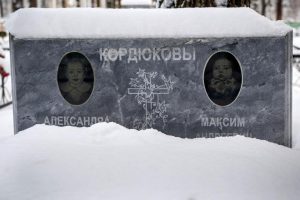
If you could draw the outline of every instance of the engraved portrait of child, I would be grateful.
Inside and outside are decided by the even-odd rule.
[[[233,55],[227,52],[218,52],[211,57],[207,64],[204,76],[205,87],[208,95],[212,101],[216,104],[221,106],[225,106],[232,103],[236,99],[241,87],[241,70],[239,64]]]
[[[59,67],[58,74],[58,84],[62,95],[70,104],[77,105],[83,104],[86,100],[87,101],[92,92],[94,79],[93,77],[93,73],[91,65],[85,56],[79,53],[75,52],[71,52],[63,58]]]

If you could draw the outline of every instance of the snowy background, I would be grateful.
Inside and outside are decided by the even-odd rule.
[[[284,199],[295,200],[299,199],[300,191],[300,73],[294,65],[293,70],[293,143],[292,149],[265,141],[240,136],[209,139],[202,138],[194,139],[183,139],[165,135],[155,130],[146,130],[142,131],[130,130],[113,123],[103,123],[94,125],[89,128],[60,127],[41,125],[37,125],[14,136],[12,106],[6,107],[0,110],[0,200],[67,200],[98,199],[113,200],[117,199],[160,200],[236,199]],[[6,50],[6,59],[1,61],[9,72],[9,52]],[[300,38],[294,38],[294,45],[300,46]],[[10,79],[7,86],[10,90]],[[6,39],[3,45],[7,45]]]

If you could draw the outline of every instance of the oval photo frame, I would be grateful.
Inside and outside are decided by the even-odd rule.
[[[59,65],[57,75],[57,80],[60,92],[65,100],[69,103],[73,105],[80,105],[86,102],[90,97],[94,87],[94,73],[91,65],[87,57],[82,54],[78,52],[71,52],[64,55]]]
[[[241,67],[238,61],[234,55],[228,52],[224,51],[219,52],[215,53],[209,58],[205,67],[204,74],[204,84],[206,92],[210,100],[215,104],[221,106],[227,106],[233,103],[237,98],[241,89],[242,83],[242,72]]]

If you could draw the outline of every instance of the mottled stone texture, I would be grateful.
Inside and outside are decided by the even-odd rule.
[[[210,137],[240,134],[266,140],[287,146],[291,146],[291,77],[290,57],[291,49],[291,37],[289,33],[286,37],[246,38],[166,39],[18,39],[11,37],[13,76],[15,133],[37,124],[45,123],[45,117],[58,116],[74,117],[92,116],[102,117],[110,121],[116,122],[126,127],[139,129],[152,127],[161,131],[166,134],[181,137],[193,138],[198,137]],[[207,60],[214,53],[220,51],[229,51],[240,61],[243,76],[241,90],[236,100],[228,106],[223,107],[214,104],[209,98],[206,93],[203,81],[203,74]],[[57,81],[57,70],[62,57],[67,53],[75,50],[85,55],[92,65],[94,73],[94,89],[88,101],[78,106],[71,105],[60,94]],[[195,48],[195,60],[143,60],[136,62],[132,61],[128,63],[128,55],[123,56],[122,60],[110,61],[100,61],[99,48],[155,48],[159,49],[164,47]],[[143,84],[142,78],[138,80],[138,72],[143,70],[147,73],[157,72],[157,76],[152,78],[152,84],[157,87],[161,86],[160,95],[154,95],[153,104],[146,104],[135,94],[136,90],[127,90],[134,87],[131,77]],[[234,124],[235,120],[240,120],[240,125]],[[169,81],[170,85],[164,83]]]

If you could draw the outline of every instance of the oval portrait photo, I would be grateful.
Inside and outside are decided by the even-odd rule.
[[[58,83],[59,88],[62,95],[67,102],[74,105],[78,105],[82,104],[87,101],[91,94],[93,89],[94,83],[94,77],[93,70],[90,63],[86,57],[82,54],[77,52],[70,52],[63,57],[59,65],[57,77]]]
[[[239,63],[235,57],[231,53],[227,52],[217,52],[210,57],[205,68],[204,75],[204,83],[207,94],[211,101],[220,106],[225,106],[231,104],[237,97],[241,88],[242,80],[242,76],[241,69]]]

